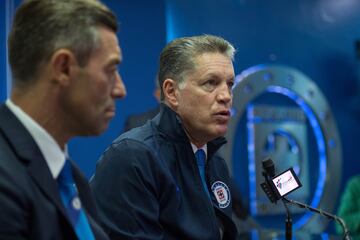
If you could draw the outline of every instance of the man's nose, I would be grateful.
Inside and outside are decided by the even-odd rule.
[[[217,95],[217,99],[219,102],[226,103],[231,103],[232,101],[232,92],[231,87],[230,89],[226,83],[223,87],[222,85]]]
[[[125,97],[126,95],[126,88],[119,73],[117,73],[117,74],[114,86],[112,90],[112,97],[114,98],[118,98],[120,99]]]

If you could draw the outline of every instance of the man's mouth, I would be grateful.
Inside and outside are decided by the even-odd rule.
[[[225,121],[227,122],[230,118],[231,115],[229,110],[222,110],[224,111],[220,111],[213,115],[217,118],[217,119],[223,122],[224,121],[225,123]]]

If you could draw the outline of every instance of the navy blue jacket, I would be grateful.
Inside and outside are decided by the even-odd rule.
[[[223,239],[235,239],[236,233],[236,227],[232,221],[231,196],[229,189],[230,181],[227,167],[224,160],[215,154],[221,145],[225,143],[225,138],[218,138],[208,143],[208,159],[206,169],[207,181],[211,195],[211,201],[203,188],[195,157],[190,143],[181,125],[181,121],[173,110],[163,104],[158,115],[141,127],[133,129],[117,138],[104,153],[97,165],[96,173],[92,179],[91,184],[100,212],[100,217],[104,228],[108,233],[111,239],[199,239],[203,240],[220,239],[220,224],[223,229]]]

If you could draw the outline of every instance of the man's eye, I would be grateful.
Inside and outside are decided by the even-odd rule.
[[[209,80],[205,82],[205,85],[212,86],[214,86],[218,83],[214,80]]]
[[[210,91],[214,89],[216,87],[217,83],[215,80],[210,80],[206,81],[203,85],[204,89],[208,91]]]
[[[228,82],[228,86],[230,89],[234,86],[234,82]]]

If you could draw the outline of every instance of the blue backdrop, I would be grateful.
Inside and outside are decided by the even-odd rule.
[[[328,100],[337,121],[343,148],[343,163],[342,186],[351,175],[360,174],[360,167],[358,155],[360,130],[358,126],[360,117],[360,100],[358,66],[359,61],[356,56],[355,41],[360,38],[360,2],[356,0],[276,0],[272,1],[252,0],[160,0],[156,1],[134,0],[106,0],[105,3],[117,13],[121,26],[118,34],[123,52],[124,62],[119,69],[127,88],[128,96],[117,104],[117,114],[107,131],[99,137],[75,138],[70,143],[70,154],[89,178],[94,172],[96,161],[112,140],[122,132],[124,120],[130,114],[142,112],[158,104],[152,95],[159,54],[166,42],[177,37],[195,35],[206,33],[220,35],[232,42],[238,48],[235,63],[236,74],[252,66],[264,63],[272,63],[283,64],[297,68],[316,82]],[[0,2],[0,100],[5,100],[7,96],[6,69],[6,27],[9,18],[19,1],[7,0]]]

